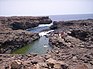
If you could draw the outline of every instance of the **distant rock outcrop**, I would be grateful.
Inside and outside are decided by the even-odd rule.
[[[36,27],[40,24],[49,24],[53,21],[47,16],[43,17],[38,17],[24,16],[18,16],[20,17],[16,16],[12,16],[14,17],[0,17],[0,23],[4,24],[9,27],[13,29],[14,30],[23,29],[24,30],[30,28]]]

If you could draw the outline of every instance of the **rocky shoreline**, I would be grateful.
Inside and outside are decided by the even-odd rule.
[[[33,17],[27,16],[29,17],[23,16],[25,17],[21,16],[19,17],[15,16],[13,17],[0,17],[0,54],[7,53],[9,54],[10,53],[17,49],[22,47],[28,44],[29,44],[35,40],[39,39],[40,37],[38,33],[34,33],[26,31],[26,29],[37,27],[39,24],[48,24],[52,22],[52,20],[48,17],[47,16],[43,17]]]
[[[48,16],[40,17],[24,16],[14,16],[10,17],[0,17],[0,23],[5,25],[8,26],[8,27],[13,29],[14,30],[22,29],[25,30],[25,29],[37,27],[39,24],[50,24],[52,21]]]
[[[3,69],[93,69],[93,19],[88,19],[86,20],[81,20],[65,21],[60,21],[58,22],[54,21],[52,26],[50,28],[55,30],[54,32],[50,33],[49,39],[49,43],[52,48],[53,46],[53,49],[52,50],[47,52],[47,53],[42,55],[32,54],[28,54],[24,55],[20,54],[0,54],[0,68]]]
[[[39,39],[40,38],[38,34],[39,33],[32,33],[27,31],[19,30],[14,30],[16,31],[10,30],[12,31],[8,30],[6,31],[4,31],[0,33],[0,53],[3,54],[8,53],[8,54],[19,48],[20,48],[28,44],[29,44],[35,40]]]
[[[57,51],[56,55],[58,55],[58,59],[63,60],[69,64],[70,66],[68,67],[72,67],[69,69],[92,69],[93,67],[93,63],[92,65],[93,59],[93,54],[92,56],[93,52],[93,19],[90,19],[86,20],[67,21],[63,22],[65,21],[54,22],[53,26],[50,27],[53,29],[55,29],[55,32],[51,34],[49,41],[50,41],[50,45],[57,50],[53,50],[56,52]],[[85,65],[85,68],[81,67],[82,68],[74,68],[74,65],[77,66],[77,64],[82,64],[80,65],[84,64],[88,66],[86,67]]]

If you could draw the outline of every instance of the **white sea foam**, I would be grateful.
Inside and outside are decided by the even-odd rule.
[[[53,23],[49,24],[41,24],[37,27],[42,27],[49,26],[53,25]]]
[[[48,45],[44,45],[44,47],[48,47]]]
[[[50,30],[48,31],[41,32],[40,31],[39,36],[43,36],[46,35],[51,32],[55,30]]]

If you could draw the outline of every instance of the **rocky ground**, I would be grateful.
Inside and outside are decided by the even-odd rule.
[[[27,31],[19,30],[14,30],[16,31],[11,30],[7,30],[5,31],[0,31],[0,53],[3,54],[8,53],[8,54],[19,48],[20,48],[26,45],[27,44],[29,44],[35,40],[39,39],[39,37],[38,33],[32,33]]]
[[[59,56],[56,56],[56,58],[58,58],[60,60],[64,60],[67,64],[71,65],[69,66],[71,69],[75,69],[74,66],[77,66],[79,64],[84,64],[89,68],[77,68],[80,69],[93,69],[93,54],[92,56],[93,52],[93,20],[91,19],[87,19],[89,20],[82,20],[70,21],[66,21],[54,22],[54,25],[50,28],[55,29],[55,32],[51,34],[50,39],[50,44],[54,49],[55,54]]]
[[[49,43],[52,48],[53,46],[53,49],[45,54],[41,55],[33,54],[21,55],[23,54],[1,54],[0,57],[0,68],[3,69],[93,69],[93,20],[91,19],[87,19],[89,20],[80,20],[68,21],[64,21],[54,22],[52,27],[51,25],[51,29],[55,29],[55,31],[54,32],[50,34],[49,39]]]
[[[25,29],[37,27],[39,24],[49,24],[53,21],[47,16],[43,17],[45,16],[41,17],[37,17],[25,16],[14,16],[12,17],[0,17],[0,23],[5,25],[8,26],[8,27],[13,29],[14,30],[22,29],[25,30]]]
[[[30,17],[23,16],[25,17],[21,16],[19,17],[15,16],[13,17],[0,17],[0,54],[3,54],[8,53],[8,54],[19,48],[20,48],[26,45],[27,44],[29,44],[35,40],[39,39],[40,37],[38,33],[32,33],[25,30],[27,29],[36,27],[40,24],[48,24],[52,22],[50,18],[49,20],[49,17],[45,16],[46,17],[34,17],[28,16]]]
[[[63,61],[58,61],[52,58],[49,58],[52,56],[48,55],[44,55],[46,56],[42,55],[41,56],[36,54],[21,55],[10,55],[6,54],[8,55],[0,55],[0,68],[3,69],[68,69],[68,65]]]

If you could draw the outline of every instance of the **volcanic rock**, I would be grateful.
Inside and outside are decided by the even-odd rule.
[[[7,26],[8,27],[12,28],[14,30],[23,29],[24,30],[30,28],[36,27],[40,24],[49,24],[53,21],[47,16],[43,17],[38,17],[24,16],[18,16],[20,17],[16,16],[12,16],[14,17],[0,17],[0,23]]]
[[[1,32],[0,35],[0,53],[10,53],[15,50],[22,47],[27,44],[31,43],[33,41],[38,39],[39,37],[40,36],[36,33],[32,33],[27,31],[19,30],[14,30],[16,31],[10,30],[6,30],[4,31],[0,31]]]

